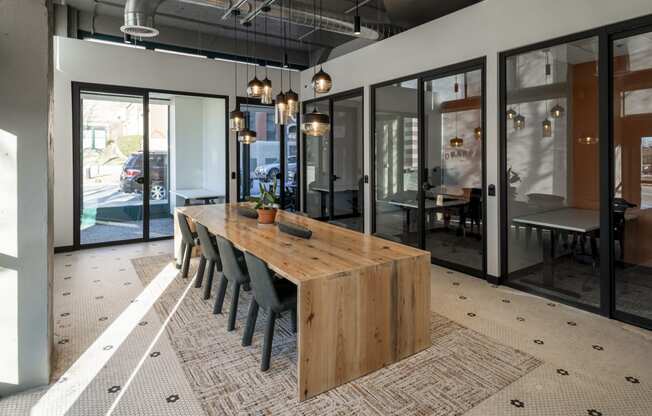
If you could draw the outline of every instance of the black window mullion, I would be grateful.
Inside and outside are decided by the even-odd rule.
[[[425,196],[424,187],[426,184],[427,176],[425,173],[426,166],[424,120],[424,86],[425,80],[422,78],[418,78],[418,109],[417,113],[418,127],[418,177],[417,181],[418,185],[417,196],[418,204],[417,227],[417,243],[419,248],[425,249]],[[408,228],[411,225],[407,224]]]
[[[328,155],[329,163],[329,189],[328,212],[328,216],[329,220],[334,220],[334,181],[335,177],[334,164],[334,127],[333,100],[329,98],[328,103],[329,113],[331,125],[329,131],[329,140]]]
[[[150,237],[149,233],[150,231],[149,223],[150,217],[150,168],[149,139],[149,92],[145,91],[142,96],[143,102],[143,164],[144,176],[143,191],[142,195],[143,199],[143,240],[148,241]]]

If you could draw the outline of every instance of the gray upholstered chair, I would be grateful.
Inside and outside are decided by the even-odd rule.
[[[201,287],[204,273],[202,265],[208,263],[208,274],[205,286],[204,287],[204,299],[209,299],[211,292],[215,269],[218,273],[222,273],[222,265],[215,239],[215,238],[204,225],[197,223],[197,234],[199,239],[202,252],[202,257],[200,261],[200,269],[198,269],[198,274],[196,287]]]
[[[297,331],[297,287],[286,279],[274,279],[273,274],[262,260],[246,251],[245,257],[251,280],[253,295],[249,310],[247,322],[242,343],[245,346],[251,345],[259,308],[263,308],[267,313],[268,317],[266,322],[261,365],[261,371],[269,370],[275,322],[282,312],[291,311],[293,333]]]
[[[233,291],[228,321],[227,331],[232,331],[235,327],[236,316],[240,290],[243,285],[248,286],[250,280],[246,265],[241,253],[237,251],[230,241],[218,235],[216,240],[222,265],[222,274],[213,311],[214,314],[221,314],[228,283],[233,283]]]
[[[190,228],[187,216],[179,212],[177,215],[178,217],[178,223],[182,238],[179,255],[178,257],[181,259],[182,269],[181,273],[184,278],[188,277],[188,272],[193,248],[200,243],[197,238],[197,234],[192,232]],[[202,267],[201,260],[200,261],[200,267]]]

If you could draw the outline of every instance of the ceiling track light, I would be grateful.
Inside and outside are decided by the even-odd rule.
[[[356,7],[355,9],[356,13],[354,17],[354,34],[358,37],[361,33],[361,19],[359,13],[359,4],[358,0],[356,0]]]

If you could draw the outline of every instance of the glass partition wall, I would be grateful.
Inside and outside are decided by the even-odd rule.
[[[431,251],[432,262],[481,276],[485,273],[484,147],[484,59],[434,71],[416,78],[388,82],[372,88],[374,140],[374,235]]]
[[[502,220],[503,230],[501,239],[504,262],[502,272],[507,284],[636,325],[652,328],[652,213],[652,52],[652,19],[643,18],[500,54],[501,129],[503,198]]]
[[[363,161],[363,104],[362,91],[358,90],[331,96],[325,99],[304,103],[303,108],[304,112],[312,112],[313,107],[331,118],[331,130],[323,137],[304,136],[304,156],[305,198],[304,211],[311,217],[329,221],[334,224],[360,232],[364,231],[364,207],[363,198],[364,184]]]

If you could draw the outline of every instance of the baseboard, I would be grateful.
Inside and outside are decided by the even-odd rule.
[[[54,248],[54,252],[55,254],[60,253],[64,253],[68,252],[75,251],[75,247],[71,245],[69,246],[64,246],[56,247]]]

